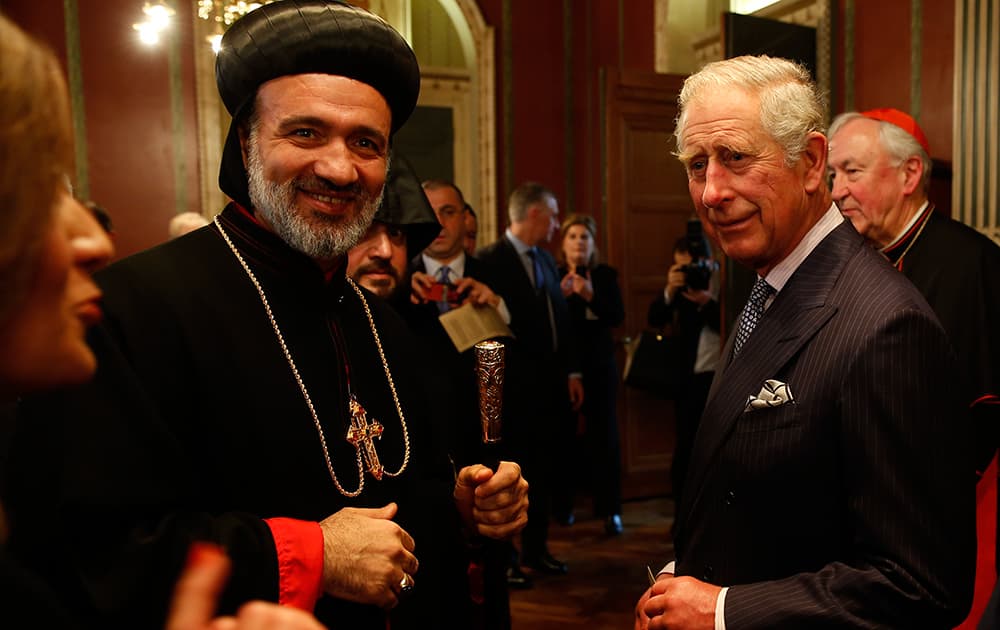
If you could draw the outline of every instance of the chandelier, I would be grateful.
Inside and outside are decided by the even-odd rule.
[[[144,44],[152,46],[159,42],[160,34],[170,26],[175,11],[170,6],[160,1],[152,3],[145,3],[142,10],[145,17],[144,21],[133,25],[133,29],[137,31],[140,41]]]
[[[197,16],[209,23],[212,34],[206,37],[215,53],[219,52],[222,36],[229,26],[246,14],[272,1],[268,0],[253,1],[197,0]],[[175,13],[172,0],[154,0],[145,3],[142,9],[144,20],[133,25],[133,29],[137,31],[140,41],[149,46],[158,44],[161,34],[171,26]]]
[[[247,13],[267,4],[273,0],[266,0],[249,2],[242,0],[231,2],[220,0],[198,0],[198,17],[213,24],[215,32],[207,38],[214,52],[218,53],[220,49],[222,36],[226,29],[238,19]]]

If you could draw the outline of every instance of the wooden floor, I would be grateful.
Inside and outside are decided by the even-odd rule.
[[[623,509],[624,534],[611,538],[604,533],[603,521],[589,517],[589,510],[577,509],[577,521],[572,527],[551,526],[549,544],[551,554],[569,565],[569,574],[562,577],[535,575],[534,589],[511,592],[512,630],[544,630],[582,628],[590,630],[619,630],[632,628],[632,619],[635,603],[648,586],[646,566],[650,564],[654,573],[673,557],[669,531],[673,518],[673,503],[669,498],[626,503]]]

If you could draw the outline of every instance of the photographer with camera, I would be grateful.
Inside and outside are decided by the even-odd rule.
[[[719,359],[720,349],[720,310],[718,300],[718,263],[713,260],[708,242],[702,233],[700,221],[692,218],[688,223],[686,235],[677,240],[673,249],[673,265],[668,269],[667,282],[661,297],[657,296],[650,305],[647,318],[649,326],[662,329],[670,323],[670,334],[680,337],[682,350],[675,359],[682,364],[677,371],[685,381],[678,384],[675,406],[676,440],[671,469],[671,478],[675,505],[679,505],[695,436]]]

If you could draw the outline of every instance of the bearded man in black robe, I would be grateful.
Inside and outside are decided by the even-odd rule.
[[[410,46],[381,19],[344,3],[318,0],[280,0],[248,14],[226,32],[217,63],[217,83],[232,120],[220,174],[221,187],[233,200],[211,225],[111,266],[99,279],[105,294],[106,321],[90,337],[101,364],[94,384],[22,404],[23,422],[15,438],[8,492],[13,550],[47,579],[87,627],[161,627],[171,589],[192,540],[222,544],[233,560],[232,576],[220,603],[224,612],[254,598],[310,609],[331,628],[464,628],[465,541],[476,535],[504,538],[524,527],[528,491],[517,464],[504,462],[496,472],[474,464],[455,473],[431,433],[431,411],[419,384],[405,327],[390,309],[345,276],[346,253],[371,224],[385,181],[390,139],[415,108],[420,70]]]

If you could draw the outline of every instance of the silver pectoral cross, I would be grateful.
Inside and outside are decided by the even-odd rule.
[[[351,393],[349,403],[349,408],[351,419],[351,424],[345,439],[357,449],[363,458],[368,472],[377,480],[381,480],[384,469],[380,461],[374,444],[375,440],[380,438],[384,428],[377,420],[373,419],[369,422],[367,417],[367,413],[357,400],[355,396]]]

